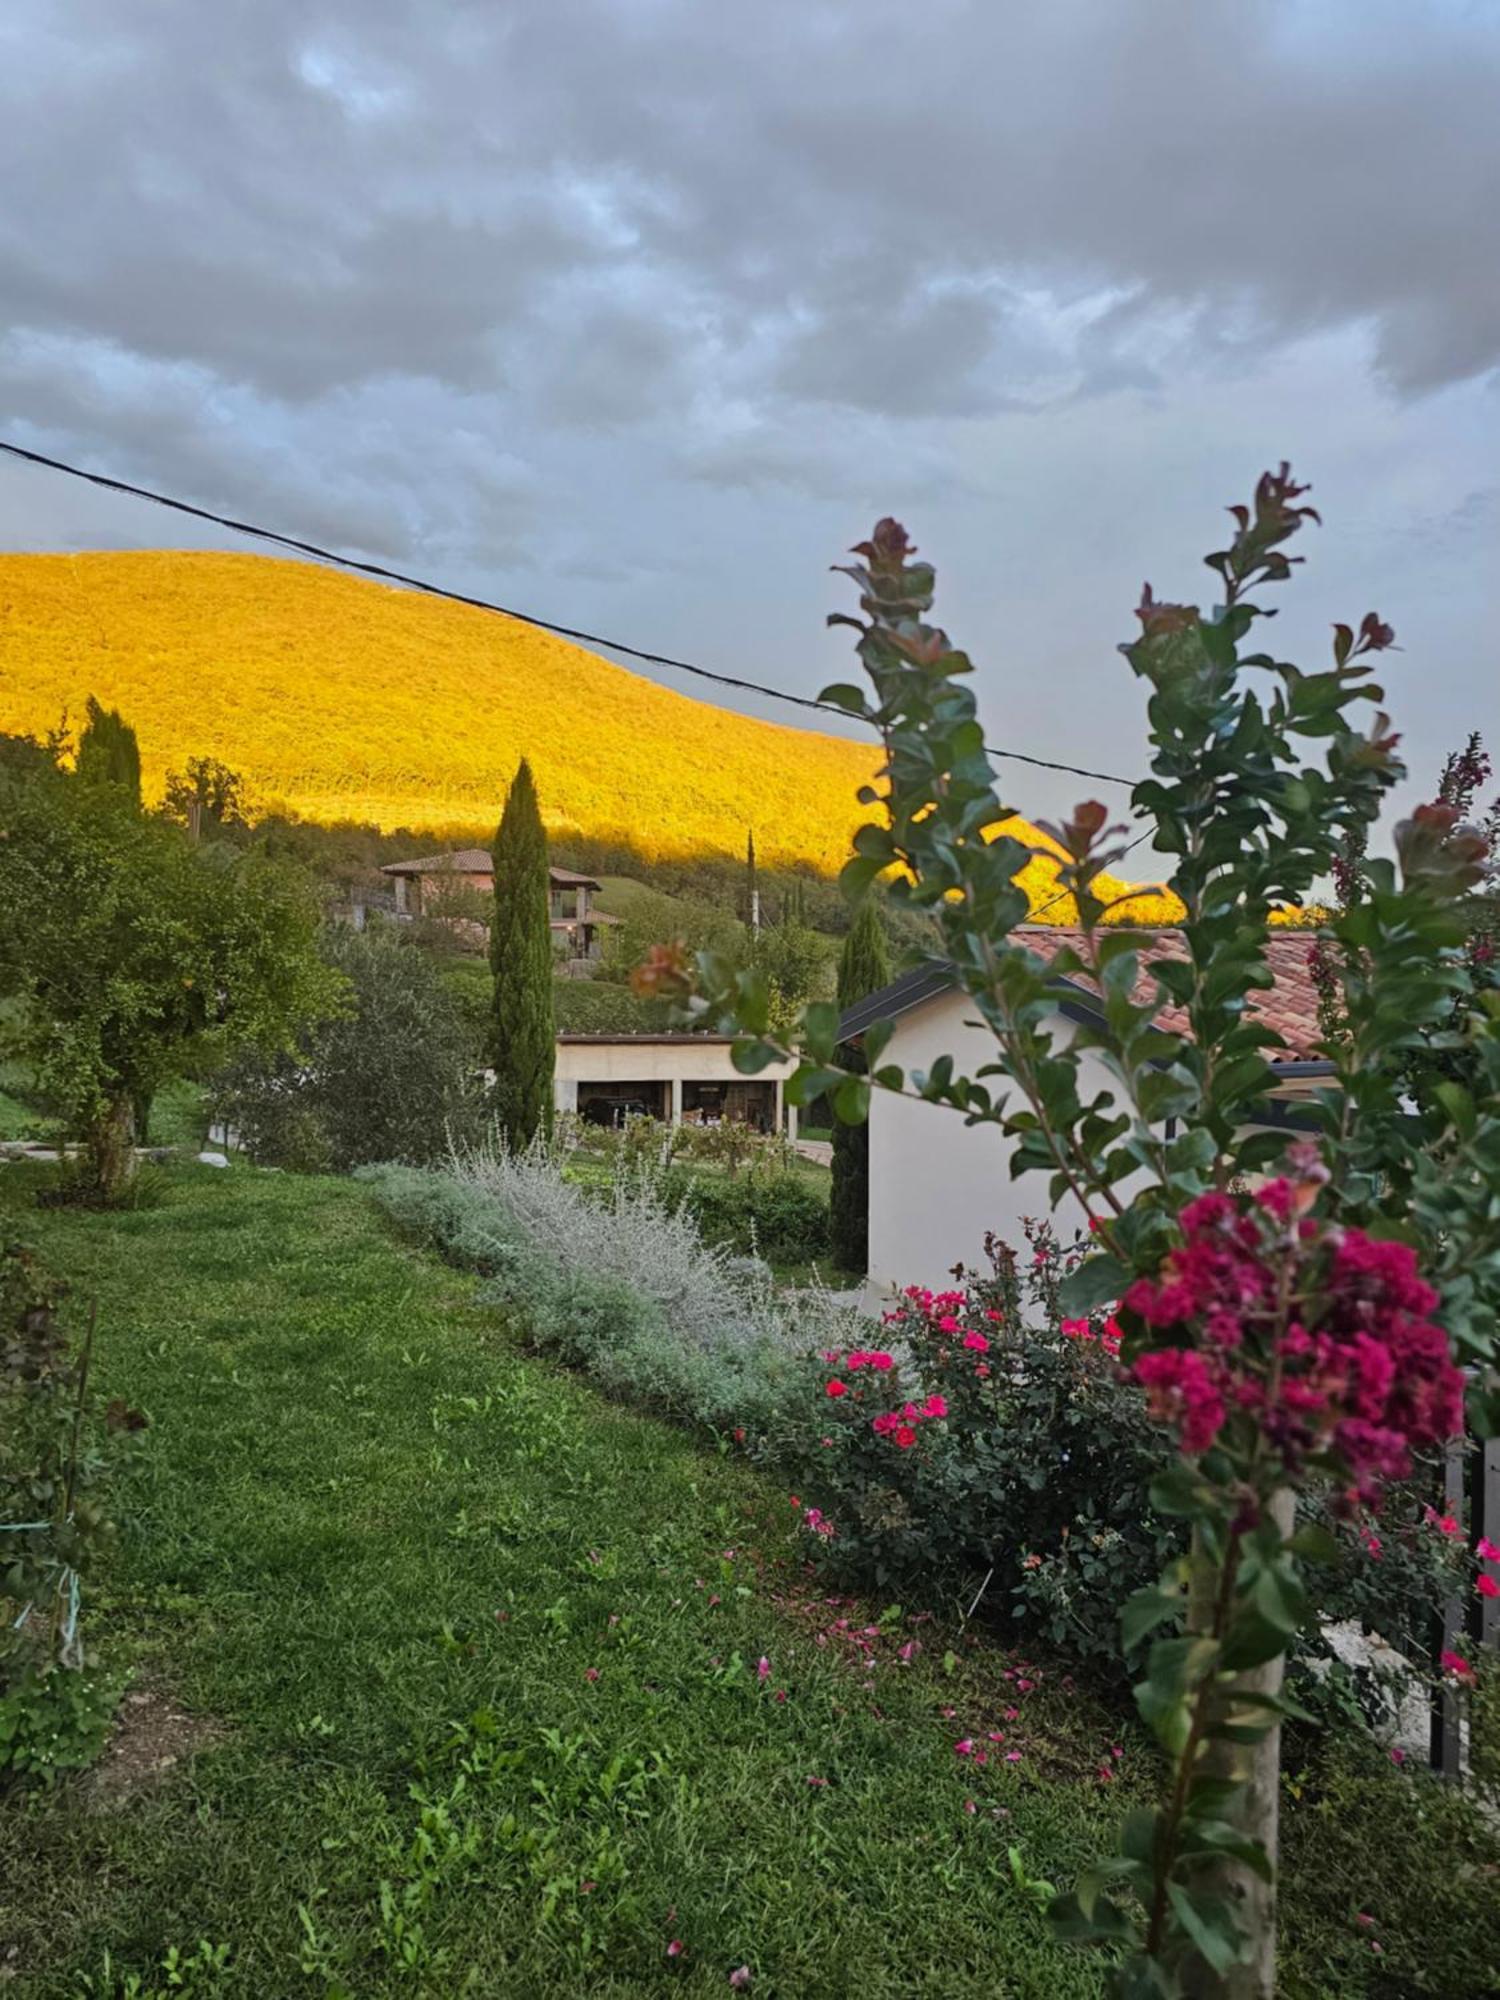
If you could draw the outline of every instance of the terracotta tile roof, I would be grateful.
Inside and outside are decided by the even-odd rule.
[[[1311,932],[1291,930],[1271,935],[1266,955],[1276,983],[1270,990],[1250,996],[1250,1009],[1283,1038],[1286,1047],[1266,1051],[1270,1060],[1283,1062],[1318,1060],[1320,1035],[1316,990],[1306,962],[1313,940]],[[1069,927],[1037,925],[1020,927],[1017,933],[1031,949],[1043,956],[1081,940],[1081,932]],[[1139,933],[1143,949],[1149,945],[1153,955],[1182,959],[1187,955],[1180,933],[1170,929]],[[1163,1026],[1177,1032],[1187,1032],[1187,1020],[1180,1009],[1168,1005],[1158,1016]],[[1144,976],[1135,997],[1144,999],[1151,989]],[[1080,985],[1091,983],[1079,976]]]
[[[417,875],[433,873],[488,874],[492,872],[493,862],[490,852],[478,849],[467,849],[395,862],[383,866],[381,872],[396,875]]]
[[[381,872],[393,875],[458,874],[492,874],[493,858],[489,851],[472,848],[447,853],[399,861],[383,865]],[[593,877],[556,866],[548,869],[551,886],[561,889],[577,887],[600,888],[599,882]]]

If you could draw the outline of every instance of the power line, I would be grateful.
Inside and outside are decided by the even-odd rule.
[[[328,564],[511,619],[564,638],[729,687],[812,710],[847,717],[847,712],[836,705],[714,670],[686,660],[646,650],[516,610],[486,598],[464,593],[407,573],[340,554],[316,544],[203,508],[163,493],[80,467],[0,438],[0,451],[18,460],[72,477],[106,490],[137,498],[233,532],[274,544]],[[985,744],[987,754],[1033,767],[1132,788],[1136,780]]]
[[[1072,889],[1064,889],[1052,897],[1038,909],[1029,913],[1027,922],[1035,922],[1057,905],[1073,895]],[[1120,860],[1155,834],[1156,828],[1154,824],[1149,826],[1123,847],[1115,859]],[[1044,854],[1046,850],[1032,850]],[[1136,893],[1148,893],[1137,889]]]

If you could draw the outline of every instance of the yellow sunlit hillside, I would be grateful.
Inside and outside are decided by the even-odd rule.
[[[352,819],[423,831],[494,824],[519,755],[530,757],[551,830],[630,841],[645,857],[742,852],[748,828],[766,865],[810,864],[831,874],[848,857],[850,836],[865,815],[854,795],[877,771],[877,750],[825,734],[756,720],[698,701],[516,621],[291,560],[244,554],[152,551],[76,555],[0,555],[0,731],[47,732],[65,714],[76,728],[89,695],[122,712],[138,733],[148,796],[193,755],[215,756],[241,773],[256,804],[321,821]],[[1035,864],[1034,905],[1055,894],[1050,860]],[[1064,922],[1071,907],[1056,903],[1045,914]]]

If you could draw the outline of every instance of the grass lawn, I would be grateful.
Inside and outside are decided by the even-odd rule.
[[[108,1789],[88,1780],[0,1805],[0,1989],[40,2000],[143,2000],[164,1992],[257,1996],[712,1994],[748,1963],[757,1996],[1024,1996],[1062,2000],[1099,1991],[1096,1962],[1052,1944],[1026,1875],[1064,1875],[1109,1840],[1121,1805],[1152,1777],[1149,1754],[1104,1708],[1048,1670],[1032,1691],[1015,1688],[1016,1662],[982,1641],[960,1647],[893,1607],[823,1600],[804,1580],[786,1494],[753,1471],[529,1356],[463,1278],[395,1241],[351,1182],[173,1168],[165,1206],[109,1217],[30,1208],[38,1170],[0,1168],[0,1227],[33,1241],[99,1305],[102,1387],[145,1405],[153,1425],[93,1628],[132,1666],[136,1735],[175,1713],[202,1731],[164,1775]],[[1455,1962],[1450,1933],[1495,1887],[1438,1789],[1367,1770],[1297,1806],[1286,1890],[1293,1991],[1330,1995],[1481,1992],[1482,1937]],[[983,1771],[953,1754],[955,1738],[1005,1731]],[[1354,1914],[1366,1897],[1378,1912],[1381,1959]],[[1098,1781],[1113,1738],[1126,1744],[1115,1784]]]

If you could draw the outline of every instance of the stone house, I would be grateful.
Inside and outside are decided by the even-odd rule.
[[[487,850],[467,849],[386,864],[380,872],[392,881],[397,918],[454,914],[447,894],[456,884],[487,896],[493,893],[493,859]],[[549,921],[557,957],[573,963],[595,961],[601,956],[603,931],[621,920],[593,907],[592,897],[601,889],[597,879],[565,868],[549,867]],[[473,922],[464,912],[456,920]]]

